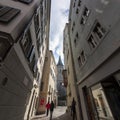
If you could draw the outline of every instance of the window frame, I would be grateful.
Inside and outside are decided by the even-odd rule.
[[[90,8],[89,10],[88,7],[84,6],[82,14],[80,21],[81,26],[82,25],[85,25],[88,19],[91,12]],[[87,9],[89,12],[86,13],[89,13],[87,15],[85,14],[86,12],[85,10]],[[83,21],[83,22],[82,23],[82,21]]]
[[[108,33],[108,29],[101,22],[96,19],[91,29],[91,32],[89,34],[87,39],[87,42],[88,43],[91,50],[93,50],[96,49],[100,44],[102,40],[103,40],[107,33]],[[106,29],[104,31],[105,31],[104,35],[101,38],[98,37],[98,35],[96,35],[96,33],[94,32],[94,29],[95,29],[97,23],[99,23],[102,26],[102,28]],[[92,35],[94,39],[94,43],[96,43],[94,44],[95,45],[95,47],[92,47],[92,44],[89,41],[90,36]],[[96,44],[96,45],[95,44]]]
[[[85,64],[86,60],[86,55],[84,50],[81,50],[80,54],[77,59],[78,61],[79,67],[81,67]]]

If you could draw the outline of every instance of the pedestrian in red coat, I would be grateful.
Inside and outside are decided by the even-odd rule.
[[[47,113],[46,111],[46,116],[48,116],[50,108],[50,104],[48,100],[48,103],[46,105]]]

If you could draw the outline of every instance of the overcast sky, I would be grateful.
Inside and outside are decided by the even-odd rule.
[[[70,0],[51,0],[51,12],[50,27],[50,50],[52,50],[57,64],[59,56],[60,55],[62,59],[63,62],[63,31],[65,26],[65,22],[66,23],[68,22],[68,18],[69,10]]]

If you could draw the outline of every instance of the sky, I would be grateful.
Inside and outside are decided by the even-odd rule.
[[[68,21],[69,9],[70,4],[70,0],[51,0],[51,11],[50,26],[50,50],[52,50],[55,58],[56,63],[58,62],[59,54],[61,57],[62,61],[64,61],[63,52],[63,32],[65,25]]]

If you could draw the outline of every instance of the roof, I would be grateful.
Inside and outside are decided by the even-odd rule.
[[[60,56],[59,55],[59,59],[57,65],[57,66],[60,65],[58,66],[63,66],[63,64]]]

